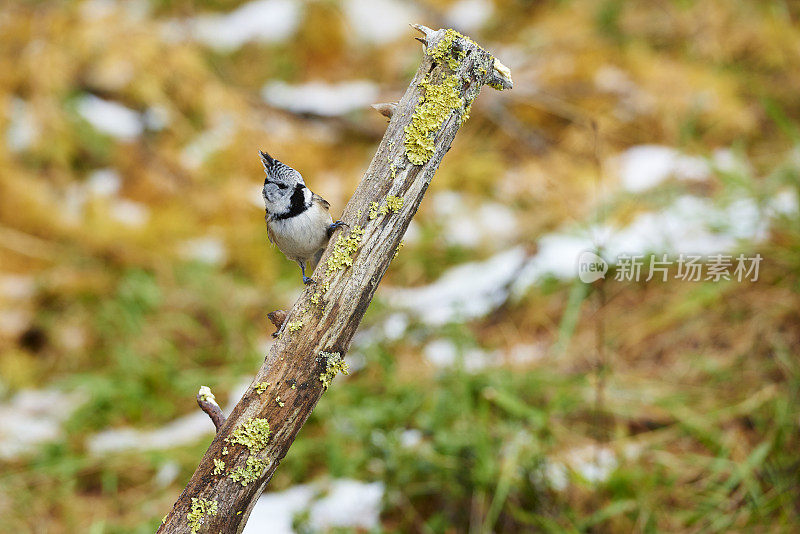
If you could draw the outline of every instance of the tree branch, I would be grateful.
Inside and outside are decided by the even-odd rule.
[[[223,412],[217,403],[215,397],[208,386],[202,386],[196,396],[197,402],[200,407],[211,419],[217,432],[219,432],[220,428],[225,422],[226,418]]]
[[[457,131],[468,115],[471,104],[485,83],[499,90],[512,87],[510,72],[476,43],[452,30],[432,30],[423,26],[414,26],[424,34],[423,58],[416,74],[394,111],[378,150],[341,217],[350,227],[338,233],[326,250],[314,274],[315,283],[308,285],[283,322],[282,330],[251,385],[217,433],[193,476],[159,529],[160,533],[214,532],[241,533],[252,508],[319,399],[339,370],[346,370],[343,360],[354,334],[444,154],[449,150]]]

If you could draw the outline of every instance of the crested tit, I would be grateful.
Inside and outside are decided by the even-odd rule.
[[[305,275],[306,266],[312,272],[318,263],[333,232],[344,224],[342,221],[333,222],[329,210],[330,204],[325,200],[311,191],[305,184],[302,176],[299,172],[262,151],[259,152],[266,175],[262,192],[266,209],[266,221],[269,240],[289,259],[297,262],[300,266],[304,283],[309,284],[313,280]]]

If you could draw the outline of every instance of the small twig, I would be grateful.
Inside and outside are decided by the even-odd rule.
[[[391,103],[382,103],[372,104],[371,107],[377,111],[382,115],[390,119],[393,115],[397,107],[398,103],[396,101]]]
[[[200,407],[211,419],[218,433],[225,421],[226,417],[217,403],[214,395],[208,386],[201,386],[197,395],[197,402]]]
[[[282,326],[285,321],[288,314],[285,310],[277,310],[267,314],[268,318],[276,328],[276,331],[271,336],[277,338]]]

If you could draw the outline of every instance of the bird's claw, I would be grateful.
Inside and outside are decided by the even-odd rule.
[[[341,220],[336,220],[338,221],[334,222],[328,226],[327,230],[327,234],[328,238],[330,238],[335,230],[343,226],[345,226],[349,227],[349,225],[348,224]]]
[[[303,276],[303,283],[306,285],[308,285],[314,282],[315,281],[311,278],[306,276]]]

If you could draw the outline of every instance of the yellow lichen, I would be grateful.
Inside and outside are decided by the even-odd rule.
[[[198,532],[205,520],[206,515],[214,516],[217,515],[218,507],[217,501],[213,501],[200,498],[192,498],[190,511],[187,515],[188,523],[192,533]]]
[[[435,143],[434,137],[439,128],[452,111],[464,107],[464,99],[459,95],[460,81],[457,75],[446,76],[442,84],[432,84],[425,79],[419,84],[423,89],[423,93],[411,119],[411,123],[406,126],[404,141],[406,155],[411,163],[417,165],[422,165],[427,162],[434,153]]]
[[[266,447],[270,433],[270,427],[267,419],[258,418],[254,418],[249,420],[235,430],[232,434],[230,438],[226,438],[226,441],[231,444],[239,444],[248,448],[251,452],[263,450]]]
[[[302,321],[298,320],[298,321],[291,322],[287,324],[287,327],[290,332],[295,332],[299,330],[303,325]]]
[[[324,358],[325,370],[319,377],[324,389],[327,389],[336,375],[340,372],[346,375],[349,374],[349,367],[339,352],[331,353],[323,351],[319,353],[322,358]]]
[[[443,38],[439,41],[435,47],[428,49],[428,54],[437,62],[442,62],[447,63],[451,70],[457,70],[459,63],[459,59],[463,57],[464,52],[458,52],[459,58],[455,58],[452,52],[453,44],[456,39],[464,36],[453,29],[447,29]]]
[[[260,382],[255,386],[255,390],[260,394],[264,393],[264,391],[270,387],[270,383],[268,382]]]
[[[370,208],[369,219],[372,220],[380,216],[386,215],[390,211],[396,213],[401,209],[404,203],[404,199],[400,197],[389,195],[384,202],[379,205],[377,202],[371,202]]]
[[[215,468],[214,466],[213,474],[221,474],[225,468],[225,462],[222,460],[214,458],[213,461]]]
[[[236,429],[230,437],[225,440],[232,444],[237,444],[244,445],[251,452],[247,459],[245,467],[238,466],[227,476],[233,480],[239,482],[244,486],[258,479],[266,467],[266,462],[258,458],[257,454],[263,451],[267,445],[270,433],[270,429],[269,424],[266,419],[255,418],[248,421]]]
[[[233,480],[241,483],[242,486],[246,486],[250,483],[256,481],[261,474],[263,473],[267,466],[266,461],[258,459],[256,456],[251,454],[247,459],[245,467],[237,466],[229,476]]]
[[[347,236],[340,234],[337,238],[333,251],[327,259],[327,271],[330,272],[352,266],[353,262],[353,256],[357,250],[363,237],[364,231],[359,225],[354,225]]]
[[[285,404],[281,399],[281,397],[276,395],[275,400],[279,407],[283,407]]]
[[[404,246],[404,241],[401,241],[398,246],[393,256],[393,259],[396,258],[400,251]]]
[[[229,453],[227,446],[224,446],[222,451],[222,455],[228,455]]]
[[[402,208],[405,200],[401,197],[390,195],[386,197],[386,205],[389,211],[396,213]]]
[[[370,220],[372,220],[378,217],[379,211],[379,204],[374,201],[370,203],[369,212],[368,216]]]
[[[468,101],[460,119],[460,125],[462,125],[469,119],[474,98],[473,99]]]

